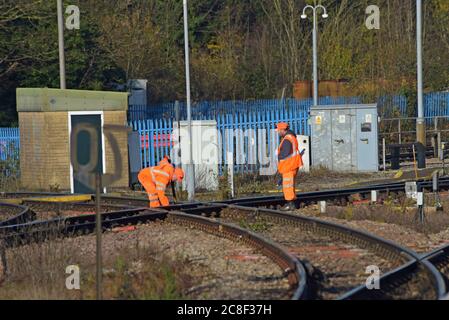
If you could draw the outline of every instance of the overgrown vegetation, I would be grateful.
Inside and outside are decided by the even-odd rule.
[[[302,8],[312,0],[255,0],[251,1],[229,0],[191,0],[189,4],[193,100],[222,100],[268,98],[280,97],[285,88],[288,97],[294,81],[311,79],[311,21],[300,20]],[[183,38],[182,0],[74,0],[69,3],[81,8],[81,30],[65,31],[68,88],[81,89],[115,89],[117,84],[124,84],[128,78],[149,78],[152,101],[169,101],[185,98]],[[320,79],[350,79],[350,95],[364,95],[368,101],[383,93],[409,93],[415,91],[416,66],[415,23],[415,0],[376,0],[381,11],[381,30],[368,30],[365,26],[365,9],[373,2],[368,0],[352,1],[321,0],[329,12],[329,19],[319,21]],[[0,126],[10,126],[16,124],[15,103],[15,88],[28,86],[37,87],[59,87],[56,11],[56,1],[34,0],[0,1]],[[445,0],[424,1],[424,40],[425,84],[427,90],[436,91],[449,88],[449,3]]]
[[[449,223],[449,214],[446,212],[427,212],[424,225],[420,223],[418,217],[418,212],[415,204],[411,205],[409,201],[394,204],[388,201],[383,204],[385,205],[367,206],[352,206],[352,205],[345,207],[329,207],[325,216],[351,221],[363,221],[365,220],[383,223],[401,225],[415,230],[424,234],[432,234],[447,230]]]
[[[0,192],[12,192],[16,191],[20,189],[20,164],[18,159],[18,155],[16,156],[8,157],[8,159],[4,161],[0,160]]]
[[[67,240],[58,240],[24,246],[18,248],[8,249],[6,257],[8,270],[5,282],[0,285],[0,299],[95,299],[95,257],[94,252],[86,252],[87,248],[71,246],[71,239]],[[189,285],[190,278],[182,263],[168,259],[162,254],[146,246],[136,243],[135,247],[127,248],[104,255],[104,265],[103,294],[105,299],[161,299],[168,300],[185,298],[185,292]],[[65,273],[68,265],[79,265],[81,275],[80,290],[66,290],[66,279],[69,275]]]

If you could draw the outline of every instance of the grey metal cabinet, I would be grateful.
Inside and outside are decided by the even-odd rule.
[[[378,136],[377,113],[377,105],[338,105],[336,106],[317,106],[311,108],[311,125],[312,133],[311,137],[312,153],[312,166],[323,166],[335,171],[354,172],[378,172]]]

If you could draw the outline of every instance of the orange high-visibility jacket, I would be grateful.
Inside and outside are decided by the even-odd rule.
[[[303,166],[303,162],[302,157],[299,151],[299,147],[297,139],[295,135],[290,131],[284,138],[281,142],[278,151],[278,155],[282,154],[282,149],[285,142],[289,141],[292,147],[290,154],[286,158],[279,159],[278,168],[279,174],[283,174],[297,170]]]
[[[156,190],[165,192],[166,188],[172,180],[174,172],[174,168],[172,164],[171,164],[164,158],[157,166],[144,169],[149,175],[156,186]]]

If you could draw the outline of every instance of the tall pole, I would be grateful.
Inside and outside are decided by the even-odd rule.
[[[316,8],[314,8],[313,13],[313,79],[314,83],[313,96],[313,100],[314,106],[318,106],[318,94],[319,90],[318,73],[318,55],[317,50],[318,52],[317,45],[317,21]]]
[[[96,299],[101,301],[103,297],[102,294],[102,269],[103,271],[102,262],[102,228],[101,205],[101,190],[102,184],[101,177],[101,173],[97,172],[95,177],[96,183]]]
[[[328,18],[327,10],[324,6],[315,4],[317,3],[314,0],[314,6],[310,5],[306,5],[303,10],[301,17],[302,20],[307,18],[306,10],[310,9],[313,13],[313,72],[313,103],[316,107],[319,103],[319,90],[318,67],[318,42],[317,38],[318,34],[318,22],[317,9],[321,9],[323,13],[322,16],[324,19]]]
[[[60,88],[62,89],[66,89],[66,76],[65,67],[64,36],[64,25],[63,8],[63,4],[62,0],[57,0],[57,5],[58,27],[58,34],[59,52],[60,74]]]
[[[185,61],[186,83],[187,107],[187,113],[188,129],[189,137],[188,142],[189,146],[187,170],[186,176],[187,180],[188,199],[190,201],[194,200],[195,194],[195,185],[193,157],[193,150],[192,141],[193,137],[192,130],[191,103],[190,69],[189,44],[188,14],[187,0],[183,0],[184,20],[185,51]]]
[[[418,107],[417,132],[417,141],[426,146],[426,137],[424,117],[423,94],[423,47],[422,43],[423,39],[422,30],[422,0],[417,0],[416,4],[417,16],[417,103]]]

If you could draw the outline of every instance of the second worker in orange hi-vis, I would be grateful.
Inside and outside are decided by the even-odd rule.
[[[289,129],[289,125],[286,123],[279,123],[276,130],[282,139],[277,152],[278,156],[278,171],[282,176],[282,184],[284,196],[287,203],[282,209],[283,210],[288,211],[296,209],[295,200],[296,200],[295,181],[298,171],[303,165],[302,157],[299,148],[296,134]]]
[[[184,177],[184,171],[179,168],[175,168],[171,163],[169,157],[165,157],[157,166],[146,168],[140,171],[138,175],[138,179],[148,194],[151,208],[163,207],[171,205],[170,204],[169,200],[165,193],[167,186],[173,182],[177,181],[181,182]]]

